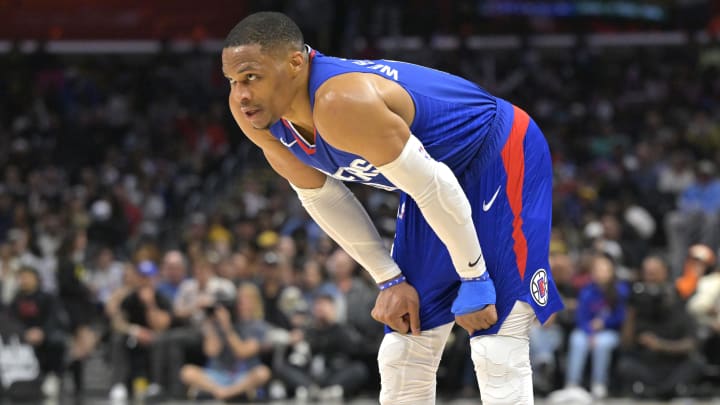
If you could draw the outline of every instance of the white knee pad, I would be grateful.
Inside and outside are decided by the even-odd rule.
[[[471,339],[471,351],[483,405],[533,405],[532,374],[529,357],[529,340],[517,337],[493,335],[475,337]]]
[[[378,352],[378,363],[381,380],[380,404],[385,405],[434,405],[436,390],[436,373],[444,346],[454,323],[450,323],[430,330],[423,331],[421,336],[403,335],[394,332],[385,335]]]

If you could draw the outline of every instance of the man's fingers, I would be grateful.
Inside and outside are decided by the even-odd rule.
[[[387,325],[393,330],[399,333],[403,334],[407,334],[409,330],[409,323],[405,317],[400,317],[402,318],[397,318],[391,321],[386,322],[386,326]]]
[[[421,335],[421,327],[419,313],[419,309],[416,303],[410,305],[408,314],[409,322],[410,329],[413,335]]]

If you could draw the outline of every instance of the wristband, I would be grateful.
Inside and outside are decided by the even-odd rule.
[[[379,290],[384,290],[391,287],[406,281],[406,277],[402,274],[400,277],[387,281],[378,285]]]
[[[488,305],[496,303],[496,293],[494,284],[487,271],[483,275],[462,281],[458,291],[457,296],[454,301],[451,308],[451,312],[456,315],[461,315],[479,311]]]

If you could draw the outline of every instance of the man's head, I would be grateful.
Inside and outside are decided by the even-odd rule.
[[[302,84],[302,74],[307,68],[307,54],[305,50],[303,36],[297,25],[284,14],[276,12],[259,12],[246,17],[233,28],[226,38],[222,55],[223,72],[231,83],[230,104],[237,119],[247,119],[255,129],[267,129],[281,117],[290,107],[291,102]]]

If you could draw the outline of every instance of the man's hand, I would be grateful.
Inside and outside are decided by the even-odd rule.
[[[39,346],[44,340],[44,333],[42,329],[36,327],[32,327],[25,331],[24,339],[31,345],[34,346]]]
[[[453,303],[451,310],[455,317],[457,324],[464,328],[471,335],[477,331],[487,329],[496,323],[498,319],[495,305],[496,299],[496,294],[494,284],[487,271],[480,276],[474,279],[468,280],[463,280],[458,291],[458,295]]]
[[[471,335],[475,332],[489,328],[495,324],[498,319],[495,305],[490,304],[478,311],[455,316],[456,323],[464,329]]]
[[[404,334],[410,332],[414,335],[420,335],[421,328],[419,316],[419,300],[417,292],[408,282],[403,282],[381,291],[377,297],[375,306],[371,313],[372,317],[379,322],[387,325],[395,331]]]

